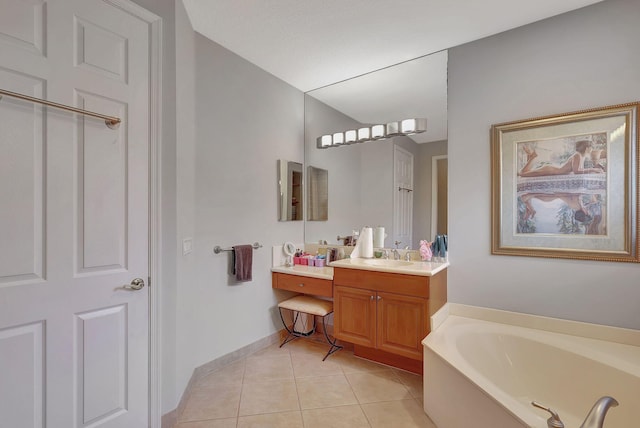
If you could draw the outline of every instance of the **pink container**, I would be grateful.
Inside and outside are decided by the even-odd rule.
[[[311,266],[315,266],[316,259],[312,258],[308,258],[307,261],[308,261],[308,265]]]
[[[318,267],[324,267],[325,263],[325,260],[323,259],[316,259],[315,262],[315,266]]]
[[[300,257],[300,264],[303,265],[308,265],[308,258],[304,257]]]
[[[296,256],[293,257],[294,261],[294,265],[300,265],[301,263],[301,257],[294,257]]]

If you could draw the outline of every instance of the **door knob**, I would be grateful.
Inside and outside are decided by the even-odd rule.
[[[144,288],[145,284],[144,280],[141,278],[136,278],[131,281],[130,285],[125,285],[124,288],[131,291],[136,291],[140,290]]]

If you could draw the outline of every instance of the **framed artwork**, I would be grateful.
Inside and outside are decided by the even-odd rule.
[[[625,104],[493,125],[491,129],[492,209],[492,254],[629,262],[640,262],[639,249],[639,166],[640,156],[638,140],[639,133],[637,116],[640,103]]]

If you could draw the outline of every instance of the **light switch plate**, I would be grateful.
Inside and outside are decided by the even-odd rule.
[[[193,248],[193,239],[189,237],[190,238],[184,238],[182,242],[182,251],[183,255],[186,255],[192,252]]]

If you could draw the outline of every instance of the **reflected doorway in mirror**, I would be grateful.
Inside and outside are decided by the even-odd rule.
[[[307,166],[308,188],[308,198],[307,221],[328,221],[328,170],[319,168],[312,166]]]

